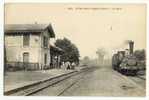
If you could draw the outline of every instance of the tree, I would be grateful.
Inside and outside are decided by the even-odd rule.
[[[64,52],[61,57],[61,60],[64,62],[68,61],[77,63],[78,65],[79,63],[79,57],[80,57],[78,48],[74,45],[76,44],[71,43],[71,41],[66,38],[62,39],[57,39],[55,43],[55,45],[63,50]]]
[[[88,64],[90,62],[90,58],[87,56],[86,55],[83,59],[83,63],[86,64]]]
[[[89,60],[90,62],[90,58],[87,56],[86,55],[83,59],[83,60],[88,62]]]

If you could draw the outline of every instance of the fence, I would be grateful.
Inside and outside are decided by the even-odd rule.
[[[32,63],[18,62],[9,62],[5,63],[5,69],[4,67],[5,71],[12,71],[25,70],[39,70],[40,68],[39,67],[39,63]]]

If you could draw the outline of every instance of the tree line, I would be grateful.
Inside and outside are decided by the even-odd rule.
[[[56,46],[62,49],[63,50],[63,54],[61,56],[61,61],[63,62],[67,62],[68,61],[72,63],[72,62],[76,62],[74,63],[79,64],[79,58],[80,56],[79,51],[75,44],[72,43],[69,39],[65,38],[61,39],[57,39],[55,43],[55,47]]]

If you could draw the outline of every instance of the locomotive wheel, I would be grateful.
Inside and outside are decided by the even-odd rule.
[[[123,69],[121,69],[120,72],[121,74],[126,75],[127,74],[127,70]]]
[[[123,70],[122,74],[129,76],[135,76],[137,74],[137,70],[129,70],[125,69],[127,70]]]
[[[133,70],[132,72],[133,76],[136,76],[138,71],[137,70]]]

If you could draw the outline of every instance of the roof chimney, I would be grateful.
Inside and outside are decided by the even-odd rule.
[[[130,54],[133,54],[134,45],[134,41],[129,41],[129,46]]]

